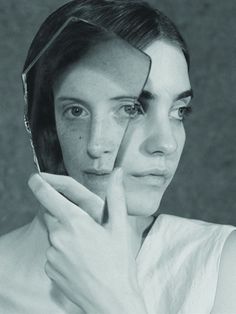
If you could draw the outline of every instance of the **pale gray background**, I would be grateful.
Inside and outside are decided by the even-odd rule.
[[[236,1],[232,0],[223,1],[219,0],[152,0],[151,2],[173,19],[183,34],[188,44],[192,56],[191,77],[195,94],[193,115],[186,121],[187,141],[181,165],[173,182],[165,196],[161,208],[162,212],[222,223],[236,224],[236,138],[236,106],[235,102],[236,60]],[[28,47],[35,33],[42,21],[51,12],[65,2],[60,0],[10,0],[6,1],[0,0],[0,15],[0,91],[1,95],[0,138],[0,234],[5,233],[29,221],[33,216],[38,206],[27,186],[28,177],[34,170],[29,142],[23,126],[23,104],[22,87],[20,77],[21,71]]]

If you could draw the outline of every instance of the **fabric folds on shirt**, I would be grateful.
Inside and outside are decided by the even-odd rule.
[[[209,314],[213,306],[215,297],[218,277],[220,260],[224,244],[227,238],[236,227],[211,223],[168,215],[162,214],[158,216],[144,243],[137,257],[138,277],[149,314]]]

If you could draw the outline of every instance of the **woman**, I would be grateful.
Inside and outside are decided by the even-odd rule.
[[[154,218],[163,194],[173,177],[181,155],[185,140],[183,117],[189,111],[192,94],[188,72],[189,61],[187,49],[183,40],[172,23],[161,13],[140,2],[89,1],[73,1],[60,9],[45,22],[32,45],[26,62],[25,71],[46,45],[50,44],[29,71],[26,77],[29,128],[32,132],[32,140],[40,168],[44,173],[33,175],[28,182],[36,197],[43,206],[39,214],[31,224],[2,238],[0,245],[2,259],[0,295],[1,312],[6,313],[215,313],[235,313],[236,309],[233,292],[236,285],[234,265],[236,260],[234,227],[212,224],[165,215]],[[147,73],[142,77],[138,74],[140,84],[135,93],[135,102],[125,98],[114,103],[110,101],[115,93],[123,91],[125,87],[120,79],[112,85],[101,64],[90,66],[93,59],[85,60],[68,56],[61,68],[50,66],[57,64],[56,56],[64,55],[70,50],[63,40],[66,31],[77,32],[74,24],[70,29],[61,27],[72,15],[113,32],[150,57],[152,64],[144,89],[142,83]],[[62,54],[56,45],[59,41],[63,50]],[[62,37],[53,38],[59,29]],[[140,65],[145,63],[142,57]],[[118,165],[119,169],[112,170]]]

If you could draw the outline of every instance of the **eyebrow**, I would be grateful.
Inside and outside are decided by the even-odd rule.
[[[193,96],[193,91],[194,90],[191,89],[187,90],[179,94],[175,99],[176,100],[180,100],[184,98],[191,97],[192,100]]]
[[[175,97],[175,101],[179,100],[184,98],[191,97],[192,100],[193,96],[193,90],[191,89],[184,91],[179,94]],[[145,98],[147,100],[154,100],[155,98],[154,94],[149,91],[145,90],[144,89],[140,96],[140,98]]]
[[[122,95],[120,96],[113,97],[109,100],[116,100],[129,99],[134,100],[138,99],[138,96],[124,95]]]
[[[60,96],[60,97],[54,99],[54,101],[61,101],[59,102],[68,101],[78,102],[81,103],[83,105],[87,105],[87,102],[79,98],[75,97]]]

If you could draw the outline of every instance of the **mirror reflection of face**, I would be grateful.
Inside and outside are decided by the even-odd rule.
[[[173,45],[163,41],[156,41],[144,51],[152,58],[152,66],[150,74],[140,100],[143,110],[138,106],[133,107],[134,100],[126,95],[119,85],[112,83],[104,73],[98,73],[84,64],[80,63],[75,64],[66,71],[54,85],[54,95],[56,126],[65,166],[69,175],[74,178],[99,196],[105,198],[109,175],[112,171],[121,140],[128,121],[129,125],[122,148],[122,167],[124,171],[124,182],[129,214],[150,216],[157,210],[163,194],[172,179],[178,165],[185,141],[185,133],[183,123],[183,115],[191,99],[190,85],[186,60],[181,50]]]

